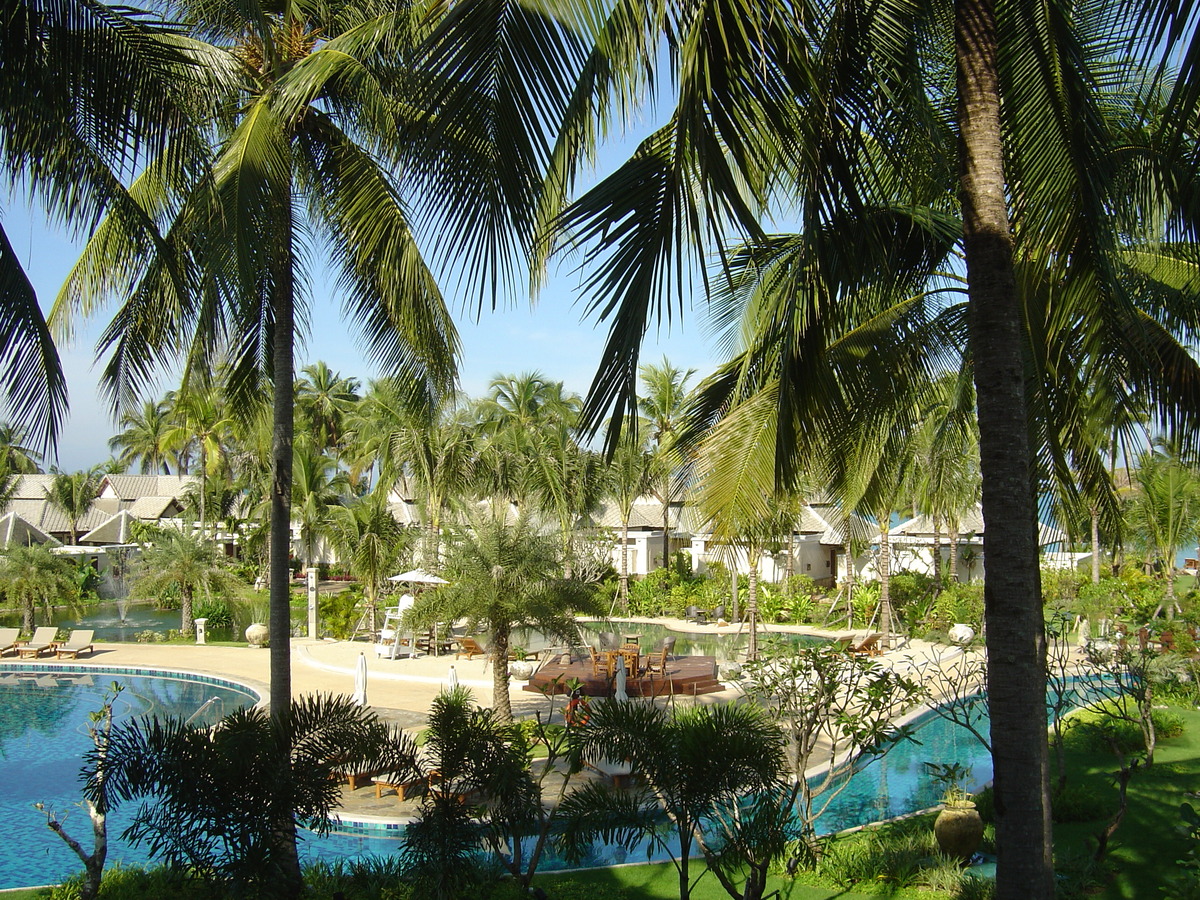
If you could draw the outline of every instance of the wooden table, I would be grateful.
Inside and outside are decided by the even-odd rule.
[[[607,670],[608,677],[614,677],[616,669],[616,659],[623,656],[629,677],[638,677],[640,670],[640,649],[636,647],[626,647],[621,649],[605,651]]]

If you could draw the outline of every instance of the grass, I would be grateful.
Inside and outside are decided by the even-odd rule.
[[[1200,805],[1191,795],[1200,790],[1200,710],[1176,709],[1186,722],[1183,736],[1158,741],[1154,766],[1136,771],[1128,787],[1128,813],[1110,841],[1107,861],[1112,876],[1094,896],[1106,900],[1165,896],[1161,891],[1165,876],[1175,871],[1177,862],[1191,849],[1191,842],[1175,830],[1180,821],[1178,810],[1183,801]],[[1112,778],[1118,768],[1114,756],[1073,747],[1068,756],[1068,784],[1086,786],[1108,800],[1108,808],[1115,812],[1119,794]],[[1055,826],[1055,842],[1059,852],[1079,854],[1095,851],[1095,835],[1106,822],[1102,819]]]

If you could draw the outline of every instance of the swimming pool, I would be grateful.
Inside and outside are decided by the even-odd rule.
[[[641,647],[649,648],[663,638],[671,636],[676,638],[674,655],[693,655],[715,657],[719,662],[744,658],[749,636],[744,627],[733,626],[725,633],[677,631],[660,624],[617,620],[598,620],[579,622],[585,640],[595,643],[600,632],[616,632],[619,636],[638,635]],[[769,641],[784,641],[797,646],[813,646],[827,643],[829,638],[792,632],[759,631],[760,646]],[[557,643],[530,629],[516,629],[510,642],[535,652]]]
[[[61,839],[46,827],[44,815],[34,807],[37,802],[56,812],[70,834],[91,850],[91,825],[85,810],[76,805],[80,799],[79,771],[84,753],[92,747],[85,725],[89,713],[99,708],[104,692],[114,680],[125,686],[113,708],[118,719],[142,715],[196,715],[196,724],[212,725],[225,715],[258,702],[260,697],[250,689],[225,680],[189,674],[90,666],[24,664],[0,668],[0,818],[5,824],[5,840],[0,842],[0,889],[41,885],[60,881],[82,869],[82,864]],[[109,815],[109,861],[141,862],[148,859],[144,850],[128,847],[116,839],[132,820],[134,803]]]

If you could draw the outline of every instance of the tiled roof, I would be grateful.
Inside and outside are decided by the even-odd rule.
[[[149,497],[181,498],[196,480],[196,475],[105,475],[105,493],[114,495],[120,500],[130,502]]]
[[[31,544],[59,546],[61,542],[26,520],[16,513],[11,511],[0,517],[0,546],[18,545],[27,546]]]

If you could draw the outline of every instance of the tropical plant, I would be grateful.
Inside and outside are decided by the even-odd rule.
[[[663,523],[663,541],[662,564],[666,566],[670,558],[670,508],[680,497],[685,481],[683,477],[683,460],[677,448],[678,437],[682,426],[684,414],[690,399],[688,382],[695,373],[694,369],[683,370],[675,366],[664,356],[660,364],[646,363],[638,370],[644,390],[638,399],[637,404],[653,447],[651,467],[653,492],[662,505]],[[617,437],[610,434],[610,441]]]
[[[375,713],[354,703],[350,698],[312,695],[295,700],[289,717],[271,716],[258,706],[232,713],[212,728],[188,724],[182,719],[132,718],[111,729],[105,753],[89,752],[85,765],[87,799],[105,809],[134,799],[142,802],[126,835],[172,866],[185,868],[241,894],[285,897],[289,889],[288,873],[297,862],[273,833],[285,823],[302,823],[321,834],[332,828],[331,816],[341,799],[336,774],[347,767],[416,774],[416,747],[412,738],[382,723]],[[291,735],[279,733],[284,721],[289,723]]]
[[[788,811],[796,793],[786,787],[785,738],[776,721],[763,709],[750,704],[723,704],[671,710],[648,704],[604,700],[591,705],[587,724],[571,730],[574,749],[580,759],[589,763],[627,762],[639,780],[629,791],[593,781],[567,795],[559,806],[564,825],[558,842],[570,859],[579,859],[596,836],[631,849],[644,839],[669,852],[676,869],[681,900],[691,897],[690,855],[697,846],[722,885],[733,898],[762,898],[768,868],[781,857],[791,838]]]
[[[139,462],[142,475],[154,472],[170,475],[170,461],[175,457],[170,449],[168,436],[170,432],[169,405],[166,400],[144,402],[140,411],[132,411],[122,414],[120,421],[122,430],[108,441],[111,452],[120,452],[119,461],[126,469]]]
[[[0,468],[12,473],[23,474],[40,473],[43,460],[41,453],[27,445],[27,433],[25,429],[7,422],[0,422]]]
[[[489,637],[488,651],[493,670],[493,708],[502,724],[512,720],[509,692],[508,657],[512,628],[528,625],[571,645],[578,642],[574,613],[595,614],[594,586],[574,577],[563,577],[564,566],[556,541],[541,534],[534,520],[522,515],[512,522],[505,521],[505,507],[475,515],[468,526],[458,531],[448,552],[445,573],[451,583],[419,600],[412,614],[421,621],[451,621],[467,617],[470,630],[483,630]]]
[[[408,536],[398,523],[388,507],[386,494],[377,490],[344,506],[333,506],[329,512],[329,536],[339,558],[346,563],[361,583],[370,619],[370,628],[374,630],[380,594],[388,576],[409,548]]]
[[[343,448],[345,437],[345,420],[359,399],[359,383],[357,379],[345,377],[331,371],[325,362],[318,361],[305,367],[296,385],[296,408],[316,446],[322,450],[340,453]]]
[[[94,470],[71,473],[56,473],[46,489],[46,500],[49,505],[63,514],[68,520],[72,545],[78,543],[78,525],[93,507],[101,489],[101,480]]]
[[[1179,610],[1175,594],[1175,562],[1178,551],[1200,537],[1200,476],[1180,459],[1179,452],[1166,439],[1157,439],[1153,448],[1139,455],[1134,475],[1136,487],[1127,497],[1126,514],[1130,532],[1146,554],[1148,565],[1159,574],[1165,584],[1166,599],[1160,607],[1165,605],[1168,618],[1173,617]]]
[[[318,564],[317,553],[319,543],[329,530],[331,509],[344,503],[348,489],[348,482],[344,472],[311,440],[305,438],[296,442],[294,450],[291,513],[293,521],[298,523],[304,572]]]
[[[766,709],[772,720],[782,723],[786,736],[786,760],[799,798],[795,808],[806,849],[812,847],[816,835],[815,824],[835,797],[846,788],[853,773],[909,736],[909,730],[892,725],[894,717],[925,695],[920,681],[891,669],[881,670],[868,659],[850,655],[831,646],[799,647],[769,645],[759,659],[746,663],[744,687],[748,697]],[[806,778],[819,750],[823,758],[846,761],[841,765],[831,765],[818,778]]]
[[[616,504],[621,520],[619,581],[618,596],[626,615],[630,614],[629,581],[629,526],[635,502],[649,491],[652,485],[652,458],[648,451],[644,428],[631,426],[626,427],[620,441],[616,443],[612,459],[609,492]]]
[[[8,546],[0,557],[0,582],[8,599],[21,605],[23,630],[32,633],[35,609],[39,605],[44,609],[47,624],[51,621],[53,605],[64,600],[70,601],[77,596],[76,568],[70,560],[53,554],[44,545]]]
[[[213,599],[233,592],[240,582],[226,566],[223,559],[201,535],[170,528],[159,528],[147,535],[147,543],[143,543],[140,557],[134,565],[130,580],[130,591],[150,593],[178,591],[181,611],[180,632],[186,636],[194,633],[193,605],[199,593],[207,599]]]

